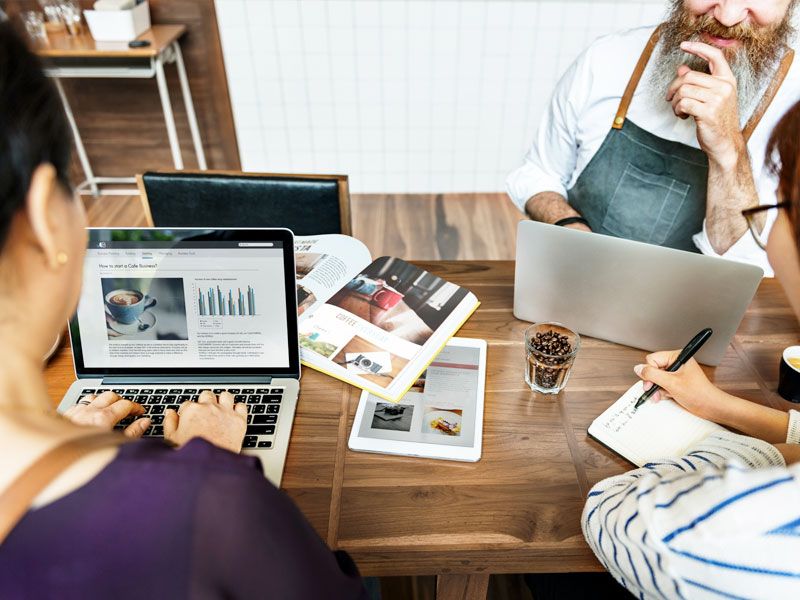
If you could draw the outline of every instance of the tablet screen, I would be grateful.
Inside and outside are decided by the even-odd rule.
[[[456,448],[469,449],[479,448],[483,407],[483,387],[485,368],[485,347],[480,340],[462,340],[455,338],[448,343],[406,395],[397,404],[388,402],[368,393],[363,393],[351,438],[351,448],[371,451],[448,458],[459,458]]]

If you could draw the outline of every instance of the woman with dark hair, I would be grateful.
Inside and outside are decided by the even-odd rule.
[[[278,598],[282,599],[367,598],[356,567],[345,553],[332,553],[286,496],[267,482],[253,458],[238,456],[246,426],[246,406],[234,405],[233,396],[204,392],[199,401],[172,415],[167,438],[177,449],[160,442],[137,440],[123,445],[126,437],[109,431],[124,417],[141,414],[142,408],[109,392],[61,417],[52,408],[42,370],[42,356],[74,310],[79,296],[86,235],[82,204],[72,197],[69,178],[71,136],[59,98],[37,60],[7,23],[0,23],[0,346],[3,350],[0,362],[0,597],[4,599],[31,598]],[[139,437],[150,422],[141,417],[126,429],[127,439]]]
[[[800,412],[776,410],[729,394],[712,385],[694,359],[672,374],[664,369],[676,358],[678,351],[652,353],[645,364],[634,368],[648,390],[654,383],[662,388],[653,398],[669,397],[689,411],[745,435],[723,432],[709,436],[683,457],[655,462],[623,475],[600,482],[590,491],[583,517],[584,536],[604,566],[630,593],[642,598],[800,598]],[[767,149],[768,163],[779,177],[778,204],[748,209],[742,212],[758,245],[765,247],[770,262],[799,320],[800,310],[800,102],[791,108],[775,128]],[[779,211],[766,243],[760,236],[759,215],[767,210]]]

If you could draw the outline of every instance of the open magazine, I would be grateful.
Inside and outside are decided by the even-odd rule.
[[[356,239],[341,234],[295,238],[300,348],[303,364],[354,385],[386,400],[397,403],[448,341],[480,304],[477,298],[467,290],[397,258],[381,257],[373,261],[366,246]]]

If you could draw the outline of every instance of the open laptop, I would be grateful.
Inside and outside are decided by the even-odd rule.
[[[286,229],[118,229],[90,228],[80,303],[69,327],[77,380],[70,387],[58,408],[62,412],[86,395],[111,390],[144,406],[153,423],[145,437],[162,437],[165,409],[178,408],[183,401],[196,401],[201,390],[228,391],[248,406],[248,427],[243,452],[260,458],[266,475],[277,487],[280,483],[298,396],[300,375],[293,234]]]
[[[586,232],[530,221],[522,221],[518,226],[514,299],[514,315],[519,319],[536,322],[553,321],[560,322],[581,334],[651,351],[680,349],[702,329],[709,327],[715,332],[695,357],[699,362],[715,366],[720,363],[763,276],[762,268],[727,260],[599,234]]]

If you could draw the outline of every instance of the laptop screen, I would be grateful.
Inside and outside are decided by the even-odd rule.
[[[251,374],[288,375],[298,372],[295,287],[292,234],[287,230],[91,229],[86,254],[80,303],[71,327],[77,374]]]

